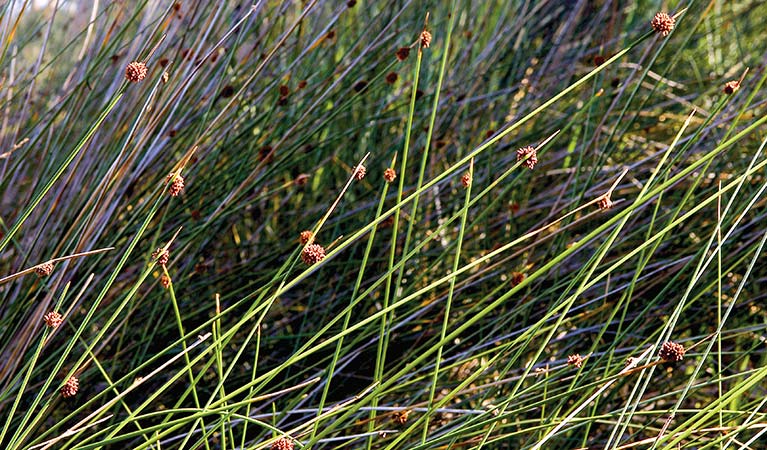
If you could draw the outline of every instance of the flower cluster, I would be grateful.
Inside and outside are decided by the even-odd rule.
[[[670,341],[663,343],[660,349],[659,354],[660,359],[666,362],[676,362],[681,361],[684,357],[686,349],[680,344]]]
[[[52,272],[54,268],[54,264],[50,262],[46,262],[35,267],[34,272],[40,277],[45,277],[51,275]]]
[[[57,328],[63,321],[63,317],[58,312],[52,311],[47,313],[42,317],[46,325],[51,328]]]
[[[142,80],[146,77],[148,71],[145,63],[141,62],[134,61],[127,65],[125,72],[125,77],[129,82],[136,83]]]
[[[323,260],[326,255],[324,247],[318,244],[311,244],[302,249],[301,257],[304,263],[310,266],[319,262]]]
[[[79,381],[77,377],[71,376],[62,387],[60,391],[61,395],[65,398],[69,398],[74,397],[77,393],[79,389]]]
[[[661,34],[661,35],[666,36],[674,29],[675,23],[675,19],[664,12],[659,12],[652,18],[651,25],[654,31]]]

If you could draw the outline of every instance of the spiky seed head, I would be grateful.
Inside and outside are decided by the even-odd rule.
[[[323,260],[326,255],[324,247],[318,244],[309,244],[302,250],[301,257],[304,263],[310,266],[319,262]]]
[[[524,165],[532,171],[538,162],[537,155],[537,150],[532,146],[527,146],[517,150],[517,161],[525,160],[523,164]]]
[[[166,289],[170,286],[171,282],[171,278],[167,275],[163,274],[160,279],[160,283],[162,287]]]
[[[169,250],[162,248],[157,248],[152,254],[152,259],[156,260],[157,264],[164,266],[168,263],[169,259]]]
[[[734,80],[727,82],[724,86],[723,90],[725,94],[730,95],[734,93],[738,90],[740,86],[739,81],[735,80]]]
[[[400,425],[403,425],[407,423],[409,415],[411,411],[407,409],[403,409],[405,410],[396,411],[392,414],[392,418],[394,422]]]
[[[71,376],[62,387],[60,391],[61,395],[65,398],[69,398],[74,397],[77,393],[79,389],[79,381],[77,377]]]
[[[36,266],[34,270],[37,275],[42,278],[51,275],[52,272],[54,268],[54,264],[50,262],[46,262],[37,266]]]
[[[574,367],[579,368],[581,367],[584,360],[584,358],[579,354],[572,354],[574,355],[569,355],[567,359],[567,364],[571,366],[576,366]]]
[[[294,446],[293,442],[289,439],[284,437],[281,437],[271,445],[270,450],[293,450]]]
[[[462,175],[461,180],[461,184],[462,184],[464,188],[468,188],[471,184],[472,180],[472,175],[468,172],[467,172]]]
[[[598,206],[600,210],[605,210],[610,209],[613,207],[613,203],[609,195],[604,195],[606,196],[601,197],[597,203]]]
[[[387,168],[384,172],[384,177],[385,181],[389,183],[393,182],[396,177],[396,171],[392,168]]]
[[[684,357],[686,349],[680,344],[676,343],[672,341],[668,341],[663,343],[661,347],[659,352],[659,356],[663,361],[668,362],[676,362],[681,361]]]
[[[302,245],[306,245],[313,237],[313,233],[309,230],[305,230],[300,233],[299,238],[300,242]]]
[[[184,178],[178,173],[174,172],[169,174],[167,180],[170,184],[168,191],[169,195],[173,197],[180,195],[184,188]]]
[[[663,35],[663,36],[667,36],[674,28],[675,24],[675,19],[664,12],[659,12],[652,18],[651,25],[654,31]]]
[[[63,321],[63,317],[58,312],[52,311],[44,315],[43,319],[46,325],[51,328],[57,328]]]
[[[397,50],[396,55],[396,56],[399,61],[403,61],[407,59],[409,55],[410,49],[409,47],[402,47]]]
[[[357,180],[361,180],[365,177],[366,173],[366,169],[364,165],[360,164],[355,170],[354,176]]]
[[[426,30],[423,30],[420,36],[420,43],[422,48],[428,48],[430,45],[432,38],[432,36],[430,32]]]
[[[134,61],[127,65],[125,72],[125,76],[128,81],[134,83],[139,82],[145,78],[147,74],[147,67],[145,63],[141,62]]]

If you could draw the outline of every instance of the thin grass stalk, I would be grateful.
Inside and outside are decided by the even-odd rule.
[[[396,198],[397,205],[403,204],[404,183],[407,176],[407,166],[413,120],[415,113],[415,106],[422,56],[422,51],[417,52],[416,63],[413,70],[413,78],[409,109],[405,129],[405,134],[402,153],[402,159],[399,172],[399,180]],[[401,210],[399,206],[394,208],[392,228],[393,232],[389,251],[388,266],[388,277],[385,283],[385,289],[382,309],[387,310],[391,301],[395,301],[398,296],[398,284],[394,285],[392,290],[392,272],[397,251],[397,244],[400,227],[399,223]],[[385,364],[391,317],[388,313],[382,316],[378,333],[378,343],[376,351],[376,361],[374,371],[374,382],[380,382],[382,378]],[[368,420],[368,432],[372,433],[374,429],[376,416],[376,409],[379,399],[374,397]],[[372,437],[368,437],[366,445],[367,450],[372,449]]]
[[[327,374],[326,382],[321,395],[317,411],[318,415],[322,414],[332,380],[342,347],[344,339],[339,339],[329,368]],[[377,229],[372,229],[363,255],[358,274],[351,296],[351,303],[356,298],[363,279],[364,273],[367,266],[369,257],[371,253]],[[389,183],[385,182],[383,186],[375,216],[377,218],[381,214],[388,191]],[[350,304],[344,317],[344,321],[342,325],[342,332],[348,328],[353,310],[353,306]],[[306,445],[309,446],[313,445],[314,441],[320,422],[316,421],[311,434]],[[392,161],[391,167],[396,164],[396,154]]]

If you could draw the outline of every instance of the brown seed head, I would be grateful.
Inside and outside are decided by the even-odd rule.
[[[169,250],[161,248],[157,248],[152,254],[152,257],[158,264],[163,266],[167,264],[169,260]]]
[[[294,446],[293,442],[289,439],[284,437],[281,437],[271,445],[270,450],[293,450]]]
[[[300,233],[299,238],[301,245],[306,245],[313,237],[313,232],[309,230],[305,230]]]
[[[309,179],[309,175],[304,173],[297,175],[293,182],[296,186],[302,186],[306,185]]]
[[[682,360],[685,354],[685,348],[680,344],[676,343],[672,341],[668,341],[663,343],[661,347],[659,352],[659,356],[663,361],[668,362],[677,362]]]
[[[522,283],[525,279],[525,274],[521,272],[512,272],[511,277],[511,282],[514,287]]]
[[[395,72],[391,72],[386,75],[385,80],[388,84],[394,84],[398,79],[398,74]]]
[[[525,160],[523,164],[531,170],[533,170],[538,161],[537,157],[537,153],[536,149],[532,146],[527,146],[517,150],[517,161]]]
[[[396,171],[392,168],[387,168],[384,172],[384,177],[385,181],[389,183],[393,182],[396,177]]]
[[[601,197],[597,203],[598,206],[600,210],[606,210],[612,208],[613,204],[613,203],[609,195],[604,195],[606,196]]]
[[[304,248],[301,254],[301,257],[304,263],[310,266],[319,262],[323,260],[326,255],[324,247],[318,244],[310,244]]]
[[[402,47],[397,50],[396,55],[396,56],[399,61],[403,61],[407,59],[409,55],[410,49],[409,47]]]
[[[284,97],[288,95],[289,93],[289,87],[286,85],[280,85],[279,88],[279,92],[280,96]]]
[[[675,24],[675,19],[664,12],[659,12],[652,18],[651,25],[654,31],[663,35],[663,36],[667,36],[674,28]]]
[[[171,282],[171,281],[170,277],[164,274],[163,274],[160,279],[160,283],[162,287],[166,289],[170,286]]]
[[[584,358],[579,354],[572,354],[574,355],[569,355],[567,359],[567,364],[579,368],[581,367],[584,360]]]
[[[54,268],[54,264],[50,262],[46,262],[35,267],[34,271],[40,278],[45,277],[51,275],[52,272]]]
[[[57,328],[63,321],[63,317],[58,312],[52,311],[44,315],[43,319],[46,325],[51,328]]]
[[[356,4],[357,3],[356,0],[348,0],[347,3],[347,7],[349,8],[353,8]]]
[[[422,49],[423,48],[428,48],[430,45],[432,38],[432,36],[430,32],[426,30],[423,30],[420,36],[420,41]]]
[[[365,177],[366,173],[366,169],[364,165],[360,164],[355,170],[354,176],[357,180],[361,180]]]
[[[125,72],[125,78],[130,82],[135,83],[139,82],[145,78],[147,74],[147,67],[145,63],[141,62],[134,61],[127,65]]]
[[[162,83],[165,84],[169,81],[169,74],[167,71],[163,71],[161,78]]]
[[[62,387],[60,391],[62,397],[66,398],[70,398],[76,395],[79,389],[79,381],[77,377],[71,376]]]
[[[472,180],[471,174],[467,172],[462,175],[461,180],[461,184],[462,184],[464,188],[468,188],[471,184]]]
[[[174,172],[168,175],[166,182],[170,182],[170,187],[169,185],[168,191],[169,195],[173,197],[177,196],[183,191],[184,187],[184,179],[181,175]]]
[[[405,410],[395,411],[392,415],[392,420],[396,423],[400,425],[403,425],[407,423],[408,418],[411,411],[407,409],[403,409]]]
[[[724,86],[723,90],[725,94],[730,95],[734,93],[739,89],[740,85],[738,81],[737,80],[733,80],[728,82],[724,85]]]

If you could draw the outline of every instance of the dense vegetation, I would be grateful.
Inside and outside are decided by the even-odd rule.
[[[476,1],[200,1],[28,2],[17,0],[0,5],[0,445],[8,449],[508,448],[512,449],[761,448],[767,439],[767,313],[765,305],[766,130],[764,2]]]

